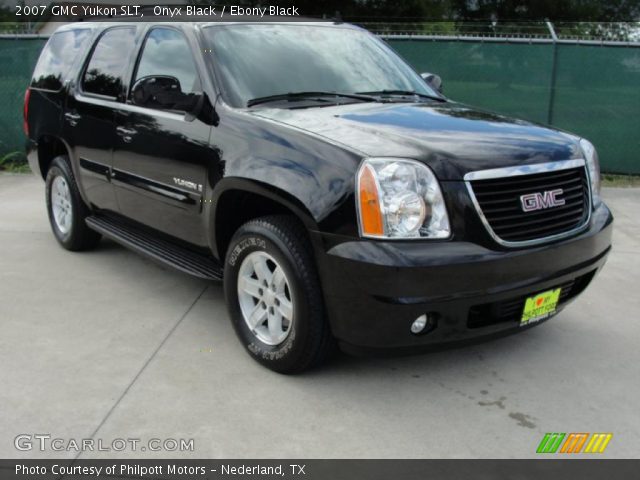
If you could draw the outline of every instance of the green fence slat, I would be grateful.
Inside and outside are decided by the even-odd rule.
[[[554,113],[554,125],[590,139],[597,148],[601,161],[603,170],[622,173],[640,173],[640,87],[640,48],[634,48],[567,45],[558,45],[558,59]]]
[[[24,152],[25,139],[22,120],[25,91],[29,83],[33,69],[46,39],[4,38],[0,40],[0,158],[8,153],[16,151]]]

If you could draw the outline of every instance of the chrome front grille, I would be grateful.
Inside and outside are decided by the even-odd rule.
[[[504,245],[513,246],[535,244],[553,240],[570,235],[584,228],[589,220],[591,208],[589,180],[583,159],[527,166],[472,172],[465,176],[469,192],[486,227],[495,240]]]

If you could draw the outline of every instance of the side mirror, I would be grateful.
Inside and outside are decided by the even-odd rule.
[[[420,74],[424,81],[431,87],[438,92],[442,92],[442,81],[441,77],[436,74],[428,73],[425,72]]]
[[[138,80],[133,86],[131,97],[134,104],[140,106],[149,108],[173,110],[183,111],[188,114],[193,113],[196,108],[201,102],[202,95],[193,93],[187,94],[182,92],[180,83],[177,78],[170,76],[147,76]]]

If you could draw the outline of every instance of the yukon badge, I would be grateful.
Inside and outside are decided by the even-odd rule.
[[[557,197],[563,194],[563,189],[556,189],[554,190],[546,191],[542,193],[538,192],[527,194],[520,196],[520,201],[522,209],[525,212],[540,210],[565,205],[565,200]]]
[[[197,184],[194,182],[175,177],[173,177],[173,180],[176,185],[194,190],[202,193],[202,189],[203,189],[201,184]]]

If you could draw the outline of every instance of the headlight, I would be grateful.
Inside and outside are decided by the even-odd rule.
[[[370,158],[364,160],[357,174],[358,215],[360,223],[360,232],[363,237],[386,238],[424,238],[441,239],[450,237],[450,227],[446,208],[439,184],[435,176],[429,168],[418,162],[409,160],[382,158]]]
[[[592,202],[594,207],[600,203],[600,174],[599,159],[594,146],[590,142],[585,139],[580,139],[580,145],[585,158],[588,170],[592,197]]]

